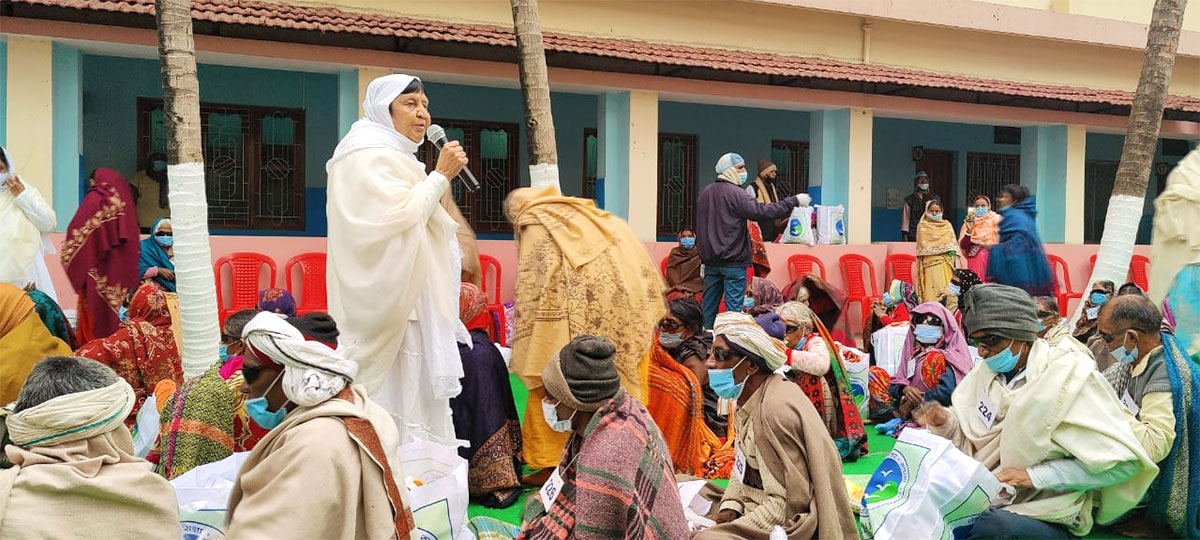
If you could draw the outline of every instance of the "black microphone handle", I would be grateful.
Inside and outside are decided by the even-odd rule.
[[[464,166],[460,173],[454,178],[459,180],[463,185],[467,192],[474,192],[480,188],[480,184],[468,168]],[[440,153],[447,140],[443,137],[432,142],[438,148]]]

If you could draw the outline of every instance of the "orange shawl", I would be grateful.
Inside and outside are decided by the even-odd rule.
[[[972,243],[982,246],[989,247],[999,243],[999,228],[1002,218],[1000,214],[990,210],[984,217],[974,217],[971,233],[971,239]]]
[[[728,478],[731,473],[734,455],[732,445],[733,439],[733,421],[729,422],[729,432],[724,445],[704,422],[702,388],[693,372],[685,366],[675,361],[665,349],[656,342],[647,354],[649,369],[649,397],[647,408],[667,443],[676,472],[707,478]]]

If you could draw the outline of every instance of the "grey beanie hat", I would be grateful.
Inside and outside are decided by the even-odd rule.
[[[542,380],[546,393],[578,411],[595,412],[621,389],[620,377],[613,360],[616,352],[616,346],[605,337],[582,335],[575,338],[567,345],[543,369]]]
[[[1036,340],[1038,331],[1037,304],[1031,296],[1022,289],[998,284],[982,284],[972,287],[964,297],[963,316],[963,325],[967,334],[983,331],[1006,338],[1021,341],[1032,342]]]

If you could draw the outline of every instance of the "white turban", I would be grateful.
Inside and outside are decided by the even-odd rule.
[[[391,103],[414,81],[419,81],[417,77],[401,74],[393,74],[374,79],[370,82],[362,105],[364,114],[363,118],[355,122],[345,137],[340,141],[326,167],[327,173],[334,163],[354,151],[367,148],[388,148],[414,155],[423,141],[413,141],[395,130],[390,110]]]
[[[12,412],[11,408],[4,409],[2,413],[11,440],[20,447],[47,446],[85,439],[108,432],[121,426],[134,408],[136,400],[134,391],[126,380],[122,379],[106,387],[63,395],[18,412]]]
[[[739,312],[724,312],[717,315],[714,327],[714,336],[722,336],[729,342],[761,358],[770,372],[777,370],[787,362],[784,343],[770,337],[757,323],[754,318],[747,314]]]
[[[257,354],[266,355],[269,360],[284,366],[282,379],[284,392],[290,401],[298,405],[308,407],[322,403],[335,396],[344,389],[347,383],[352,382],[357,373],[358,367],[356,363],[345,358],[343,354],[320,342],[306,340],[299,330],[273,313],[261,312],[245,325],[242,336],[244,341]]]

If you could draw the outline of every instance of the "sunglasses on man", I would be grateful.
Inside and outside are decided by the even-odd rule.
[[[712,354],[714,359],[721,363],[728,363],[741,357],[741,355],[732,349],[724,349],[712,348]]]
[[[974,347],[979,348],[981,345],[989,350],[994,348],[1007,339],[1002,336],[994,335],[986,335],[978,337],[969,337],[967,340],[970,345]]]
[[[675,332],[682,329],[682,325],[675,321],[670,319],[663,319],[659,321],[658,326],[659,330],[670,333]]]

